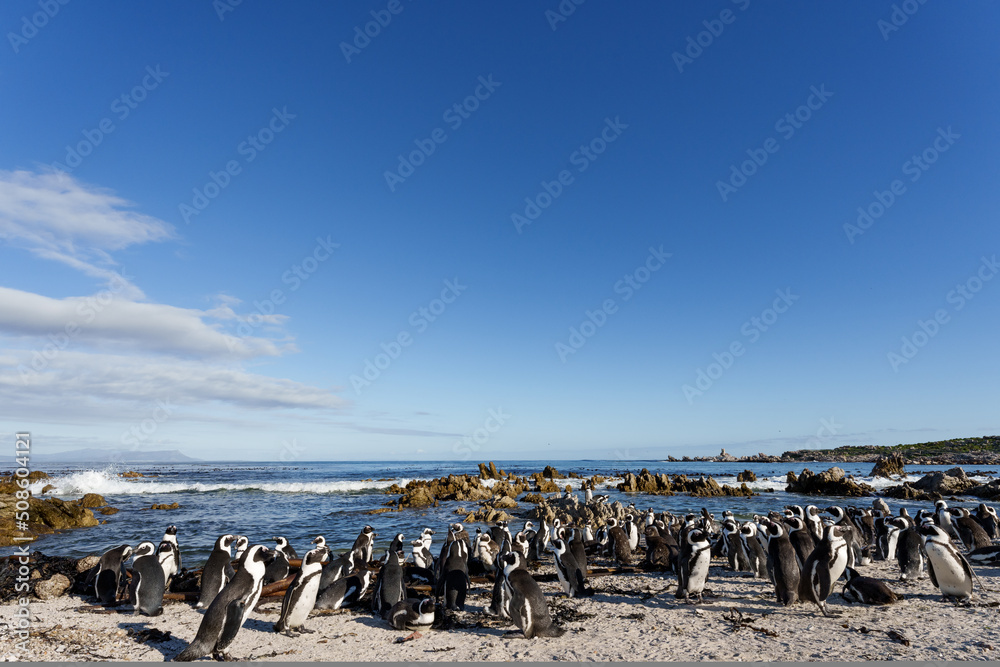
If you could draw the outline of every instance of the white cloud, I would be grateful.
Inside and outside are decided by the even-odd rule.
[[[83,184],[67,173],[55,171],[39,173],[24,170],[0,171],[0,237],[12,244],[22,246],[42,258],[63,263],[90,276],[109,282],[114,279],[114,262],[108,252],[125,248],[132,245],[174,238],[174,228],[162,220],[130,210],[132,204],[107,190]],[[124,295],[134,299],[142,298],[142,291],[128,283]]]
[[[78,413],[82,410],[93,410],[105,419],[133,417],[135,404],[166,400],[181,406],[208,407],[212,404],[223,404],[256,410],[266,408],[341,410],[348,402],[328,390],[285,379],[273,378],[247,372],[240,368],[173,359],[64,351],[54,355],[40,370],[33,370],[29,353],[7,350],[0,357],[0,404],[20,417],[28,410],[33,415],[46,411],[50,419],[59,422],[60,413]]]
[[[180,308],[163,304],[139,303],[120,298],[111,288],[93,296],[56,299],[15,289],[0,287],[0,332],[23,337],[43,337],[43,342],[49,342],[48,335],[69,338],[74,345],[81,344],[104,348],[153,351],[177,355],[210,358],[276,356],[295,349],[291,342],[280,345],[274,340],[250,335],[243,337],[228,335],[215,326],[206,323],[205,319],[236,320],[238,315],[227,306],[220,306],[208,311]],[[281,325],[284,317],[273,315],[265,320],[270,325]]]

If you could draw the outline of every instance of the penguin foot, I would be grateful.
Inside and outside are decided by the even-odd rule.
[[[317,631],[311,630],[304,627],[300,627],[302,628],[299,628],[300,633],[313,634]]]

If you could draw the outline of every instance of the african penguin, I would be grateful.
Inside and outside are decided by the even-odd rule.
[[[405,560],[405,553],[400,549],[395,551],[388,550],[385,556],[384,563],[378,575],[372,601],[372,610],[376,615],[384,617],[395,604],[406,598],[405,584],[402,566]]]
[[[328,586],[320,588],[314,608],[318,610],[335,610],[357,604],[367,591],[371,581],[372,572],[367,565],[363,565],[352,574],[335,580]]]
[[[767,555],[759,540],[757,538],[757,525],[751,521],[747,521],[741,526],[739,535],[746,553],[751,572],[758,578],[763,578],[767,577]]]
[[[990,546],[973,550],[967,555],[967,559],[972,563],[988,565],[996,565],[1000,564],[1000,546]]]
[[[957,508],[959,515],[953,519],[954,526],[962,543],[968,552],[980,548],[991,546],[992,542],[988,534],[976,519],[972,517],[968,509],[964,508]]]
[[[618,524],[615,518],[608,519],[608,533],[613,551],[613,555],[616,561],[622,566],[628,566],[632,565],[632,552],[627,534]]]
[[[409,630],[413,631],[427,629],[433,624],[435,615],[435,604],[431,598],[415,599],[410,598],[400,601],[391,608],[386,617],[390,625],[397,630]]]
[[[359,562],[366,565],[372,560],[374,553],[374,539],[377,535],[371,525],[366,524],[352,546],[352,550],[360,550],[360,555]]]
[[[942,528],[930,523],[926,523],[918,529],[923,541],[928,560],[928,570],[932,583],[938,588],[946,599],[953,598],[960,601],[971,600],[973,592],[973,574],[970,563],[951,545],[949,535]]]
[[[861,576],[852,568],[845,568],[846,580],[842,594],[846,601],[872,605],[887,605],[897,601],[901,598],[883,582],[873,578]]]
[[[996,510],[984,503],[980,503],[976,511],[976,518],[988,536],[992,539],[1000,538],[1000,518],[998,518]]]
[[[221,536],[217,539],[213,550],[203,570],[199,598],[195,608],[204,608],[209,606],[217,595],[223,590],[229,579],[226,572],[230,567],[231,553],[231,546],[235,539],[233,535],[227,534]]]
[[[775,587],[775,592],[779,603],[784,606],[790,606],[798,601],[801,575],[795,552],[783,527],[777,522],[769,521],[767,525],[769,568]]]
[[[711,546],[706,531],[695,528],[682,533],[678,571],[678,587],[674,597],[679,599],[690,600],[693,595],[701,601],[706,582],[711,558]]]
[[[811,601],[817,604],[824,616],[829,616],[826,601],[833,592],[835,583],[843,573],[847,565],[847,544],[843,537],[845,529],[837,525],[827,526],[824,537],[805,561],[801,573],[801,596],[803,600]]]
[[[276,546],[275,550],[284,554],[287,560],[297,559],[298,556],[295,550],[284,536],[276,536],[271,539],[276,542]]]
[[[250,546],[249,539],[247,536],[240,535],[236,536],[235,547],[235,553],[234,557],[238,562],[242,557],[242,556]]]
[[[585,565],[582,569],[573,553],[571,553],[564,540],[552,540],[548,548],[554,555],[558,579],[566,595],[570,598],[591,596],[594,592],[587,587],[587,579]]]
[[[900,580],[914,581],[922,576],[925,562],[925,554],[923,546],[923,541],[916,527],[910,526],[903,530],[898,532],[898,537],[895,544],[896,559],[900,569]]]
[[[166,530],[161,541],[156,550],[158,559],[164,574],[166,585],[169,585],[171,578],[179,572],[181,567],[181,556],[177,538],[177,530],[176,526],[170,525]]]
[[[128,545],[122,545],[104,553],[99,561],[95,583],[95,593],[98,601],[104,604],[112,604],[116,602],[125,582],[125,562],[132,556],[132,548]]]
[[[195,638],[187,648],[176,657],[174,661],[189,661],[197,659],[211,652],[216,660],[228,660],[228,648],[258,602],[263,588],[263,578],[267,562],[272,556],[268,549],[260,545],[254,545],[244,553],[234,576],[212,601],[203,617]]]
[[[309,633],[314,632],[305,628],[304,624],[316,603],[324,560],[329,557],[329,550],[324,544],[307,552],[303,558],[300,570],[285,592],[278,621],[274,625],[274,631],[293,636],[304,632]]]
[[[156,553],[156,546],[150,541],[139,543],[133,554],[132,579],[129,588],[129,599],[134,608],[134,614],[142,614],[148,616],[157,616],[163,613],[162,603],[166,585],[163,569]]]
[[[464,610],[466,597],[471,581],[468,574],[468,551],[467,546],[462,540],[455,540],[450,543],[448,554],[444,561],[443,576],[439,584],[439,594],[445,598],[445,604],[448,609],[455,609]]]
[[[546,600],[539,586],[526,570],[518,568],[518,555],[508,554],[503,557],[503,582],[506,592],[508,614],[515,624],[523,633],[526,639],[537,637],[558,637],[564,634],[565,630],[554,625],[551,618]]]

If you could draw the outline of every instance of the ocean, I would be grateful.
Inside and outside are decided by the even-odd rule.
[[[227,533],[248,535],[252,542],[273,546],[272,536],[284,535],[301,555],[320,533],[335,550],[348,549],[365,523],[378,531],[377,547],[385,548],[396,533],[403,533],[408,543],[427,525],[443,536],[446,525],[462,518],[454,512],[461,506],[470,511],[478,508],[477,502],[443,502],[437,507],[369,515],[364,513],[398,497],[383,492],[394,483],[403,486],[412,479],[435,479],[449,474],[478,473],[476,466],[468,462],[298,462],[294,464],[213,462],[159,464],[44,466],[51,479],[38,482],[31,489],[37,494],[46,483],[56,486],[53,496],[74,500],[86,493],[98,493],[121,512],[108,516],[97,515],[104,524],[41,537],[29,547],[49,555],[77,557],[101,553],[117,545],[148,540],[158,544],[167,525],[176,525],[185,568],[205,562],[217,537]],[[751,497],[696,498],[684,495],[669,497],[619,493],[615,488],[596,490],[624,503],[633,502],[641,509],[667,510],[681,514],[705,507],[719,517],[726,508],[742,519],[790,504],[841,505],[870,505],[872,498],[827,498],[785,493],[786,472],[800,473],[806,467],[817,473],[834,465],[879,489],[901,482],[869,477],[872,463],[739,463],[596,460],[592,461],[549,461],[563,475],[574,472],[582,476],[637,473],[644,467],[655,473],[713,476],[721,484],[736,485],[736,473],[751,469],[759,480],[748,485],[762,495]],[[543,470],[545,461],[496,461],[497,468],[525,476]],[[970,477],[988,482],[998,472],[987,466],[963,466]],[[928,471],[946,469],[952,466],[907,466],[907,480],[915,481]],[[892,509],[905,505],[913,511],[931,504],[886,499]],[[131,468],[147,476],[135,479],[123,479],[117,474]],[[172,510],[147,510],[152,504],[169,504],[178,501],[180,508]],[[558,485],[579,488],[581,479],[557,480]],[[954,506],[975,507],[979,501],[971,498]],[[529,503],[520,503],[515,516],[532,508]],[[12,553],[14,548],[4,548],[0,554]]]

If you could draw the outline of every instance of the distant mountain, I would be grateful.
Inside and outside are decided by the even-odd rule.
[[[31,453],[30,459],[33,464],[57,463],[174,463],[193,462],[202,460],[189,457],[177,450],[143,451],[121,450],[113,450],[89,448],[68,451],[59,453],[43,454]],[[12,463],[15,459],[11,456],[2,456],[0,462]]]

